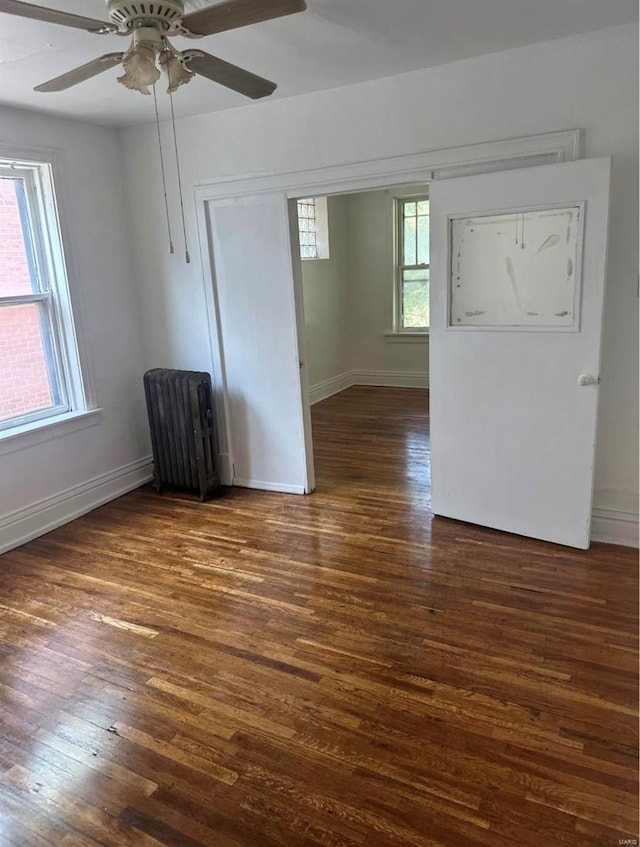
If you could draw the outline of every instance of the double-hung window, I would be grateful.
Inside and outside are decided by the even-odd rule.
[[[396,200],[397,233],[396,244],[396,286],[395,331],[400,333],[407,332],[412,333],[427,332],[429,328],[429,204],[428,197],[410,197]]]
[[[50,165],[0,160],[0,434],[44,419],[55,418],[85,407],[54,196]]]

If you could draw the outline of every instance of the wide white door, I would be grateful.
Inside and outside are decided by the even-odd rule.
[[[307,472],[303,411],[287,198],[279,192],[261,195],[209,202],[208,214],[213,259],[221,371],[225,384],[227,438],[232,459],[233,484],[241,486],[302,494],[312,488]]]
[[[434,514],[580,548],[589,547],[599,382],[599,370],[608,224],[610,159],[602,158],[438,181],[431,185],[431,297],[430,390],[432,454],[432,499]]]

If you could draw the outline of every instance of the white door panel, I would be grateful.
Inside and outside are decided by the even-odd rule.
[[[283,194],[273,193],[208,203],[223,366],[226,380],[228,433],[235,470],[234,484],[301,494],[308,489],[295,308],[287,199]]]
[[[608,221],[610,159],[573,162],[434,182],[431,187],[431,412],[433,512],[473,523],[582,548],[589,546],[598,394],[598,381]],[[546,318],[527,315],[520,325],[505,325],[504,315],[516,314],[511,301],[515,267],[524,267],[523,236],[533,269],[539,267],[545,285],[554,283],[553,256],[543,256],[546,249],[565,250],[558,265],[581,277],[575,315]],[[513,251],[500,242],[500,260],[467,261],[460,272],[450,248],[453,233],[457,250],[462,249],[454,220],[504,215],[505,229],[493,233],[509,240]],[[560,234],[544,235],[535,225],[540,212],[579,207],[583,216],[578,268],[570,259],[571,250]],[[482,267],[492,270],[468,285],[477,301],[483,285],[497,287],[482,302],[500,305],[494,325],[491,313],[479,315],[470,295],[466,312],[451,311],[451,286],[464,285]],[[521,214],[524,234],[519,229],[506,230]],[[530,281],[539,280],[535,273],[520,275]],[[590,385],[579,378],[586,374],[594,375]],[[555,303],[554,297],[542,297],[540,302]],[[540,244],[526,240],[536,234]],[[522,292],[524,302],[531,291]]]

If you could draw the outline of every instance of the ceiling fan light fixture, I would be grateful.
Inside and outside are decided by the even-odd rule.
[[[198,38],[301,12],[307,8],[306,0],[219,0],[210,5],[210,0],[189,0],[199,8],[185,13],[185,0],[106,0],[110,22],[86,17],[19,0],[0,0],[0,19],[6,14],[84,30],[91,33],[109,33],[132,37],[132,43],[126,53],[118,52],[108,53],[36,87],[38,92],[53,92],[64,91],[122,62],[124,72],[117,81],[125,87],[149,96],[163,69],[167,72],[170,96],[196,74],[253,99],[270,96],[278,86],[273,82],[200,50],[177,51],[168,40],[175,35]]]
[[[149,86],[153,86],[160,77],[161,72],[156,63],[156,48],[152,42],[136,41],[130,48],[123,57],[122,63],[125,73],[117,78],[118,82],[127,88],[134,90],[146,95],[150,94]]]
[[[168,80],[168,93],[175,93],[179,87],[191,81],[196,74],[189,70],[185,65],[181,55],[170,50],[165,50],[160,55],[159,60],[161,68],[166,72]]]

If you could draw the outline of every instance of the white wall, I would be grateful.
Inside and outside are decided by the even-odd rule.
[[[0,107],[0,145],[19,149],[24,157],[38,159],[38,146],[54,149],[61,164],[56,183],[76,326],[86,356],[88,369],[102,413],[97,423],[89,428],[24,448],[18,438],[12,440],[13,452],[0,454],[0,551],[30,538],[139,484],[149,477],[149,448],[142,382],[143,367],[139,310],[131,269],[129,235],[125,224],[123,183],[118,132]]]
[[[350,358],[351,368],[358,373],[370,373],[387,374],[390,385],[395,380],[400,384],[407,384],[412,376],[426,380],[428,373],[428,340],[390,339],[384,336],[393,330],[394,245],[393,228],[393,190],[384,190],[348,195],[350,324],[352,328]]]
[[[637,402],[638,398],[638,304],[637,297],[638,247],[638,153],[637,26],[628,25],[347,87],[181,120],[178,125],[185,185],[235,175],[294,171],[578,127],[585,130],[585,151],[588,156],[613,155],[610,257],[603,348],[601,403],[597,452],[596,506],[616,516],[637,516],[638,488]],[[210,367],[210,355],[201,267],[166,255],[160,182],[153,127],[136,127],[124,132],[124,148],[137,258],[136,276],[142,300],[147,361],[174,366]],[[192,198],[186,197],[190,238],[195,241],[195,222]]]
[[[348,338],[348,226],[346,197],[329,197],[327,202],[330,257],[326,259],[303,260],[302,265],[306,348],[309,385],[314,388],[336,379],[350,369]]]

